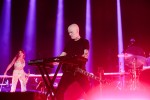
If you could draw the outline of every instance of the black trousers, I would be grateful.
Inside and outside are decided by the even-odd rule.
[[[77,72],[68,71],[64,71],[58,86],[56,91],[55,96],[56,100],[64,100],[64,94],[68,87],[74,82],[78,82],[86,94],[89,90],[90,88],[90,82],[88,78],[84,75],[81,74]]]

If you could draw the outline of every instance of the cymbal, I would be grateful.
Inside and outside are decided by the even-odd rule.
[[[122,54],[118,54],[119,59],[121,57],[125,57],[123,58],[128,57],[134,56],[132,55],[134,54],[125,53],[120,53]]]
[[[146,65],[149,66],[150,66],[150,58],[149,56],[146,60]]]
[[[143,66],[143,67],[142,71],[150,69],[150,66]]]
[[[143,56],[136,55],[130,54],[126,53],[128,54],[124,54],[127,55],[123,58],[125,58],[125,65],[126,65],[131,68],[135,68],[133,67],[138,68],[142,66],[145,65],[146,61],[146,58]]]

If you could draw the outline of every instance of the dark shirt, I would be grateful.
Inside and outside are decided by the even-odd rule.
[[[137,46],[132,46],[128,48],[125,53],[127,53],[140,56],[145,56],[145,53],[143,49]]]
[[[72,58],[73,58],[73,59],[75,63],[76,64],[80,64],[81,66],[79,67],[83,66],[82,67],[84,66],[86,62],[82,63],[82,60],[81,62],[76,60],[76,59],[72,57],[80,57],[84,54],[84,50],[86,49],[89,50],[89,41],[87,39],[81,38],[77,41],[75,41],[71,39],[67,44],[65,47],[64,52],[68,53],[67,54],[66,56]],[[63,66],[66,66],[62,69],[66,70],[70,70],[71,69],[72,71],[72,67],[69,66],[73,66],[74,68],[74,65],[70,65],[66,64]],[[68,66],[70,67],[65,67]]]
[[[67,56],[82,56],[84,53],[84,49],[88,49],[89,51],[89,43],[87,39],[80,38],[78,41],[75,41],[71,39],[66,46],[64,50],[64,52],[68,53],[67,54]]]

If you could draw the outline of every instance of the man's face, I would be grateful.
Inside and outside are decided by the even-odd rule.
[[[71,39],[76,39],[79,35],[78,30],[76,26],[70,26],[68,29],[69,37],[70,35]]]

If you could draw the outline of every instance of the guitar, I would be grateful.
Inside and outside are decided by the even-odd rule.
[[[88,72],[78,67],[79,68],[76,68],[75,72],[78,72],[92,79],[96,80],[100,82],[102,81],[100,77],[96,76],[95,75]]]

